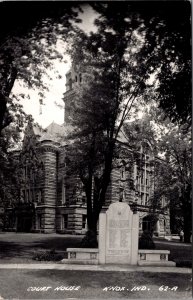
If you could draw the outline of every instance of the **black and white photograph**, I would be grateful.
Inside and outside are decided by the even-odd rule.
[[[192,137],[192,46],[191,1],[186,0],[128,1],[110,1],[0,1],[0,300],[45,299],[192,299]]]

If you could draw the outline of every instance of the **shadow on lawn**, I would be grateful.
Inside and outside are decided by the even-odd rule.
[[[155,246],[156,244],[156,249],[166,250],[170,250],[170,253],[168,257],[169,260],[176,262],[176,267],[185,267],[192,268],[192,249],[191,244],[187,246],[183,246],[183,244],[176,245],[176,243],[174,244],[171,243],[169,244],[160,243],[156,241]]]
[[[40,250],[47,250],[54,249],[58,252],[65,252],[67,247],[78,247],[79,244],[82,237],[72,238],[68,237],[68,238],[62,236],[60,237],[52,237],[40,240],[33,240],[30,242],[20,241],[16,242],[10,241],[0,241],[0,259],[21,258],[28,259],[32,259],[33,254]]]
[[[33,236],[23,235],[18,235],[16,234],[13,238],[13,240],[5,240],[0,241],[0,262],[7,261],[14,262],[18,259],[19,261],[23,259],[24,261],[27,260],[31,262],[35,252],[36,253],[42,250],[50,250],[55,249],[55,251],[66,257],[66,248],[73,247],[79,247],[82,236],[66,236],[62,235],[54,236],[37,236],[34,234]],[[181,244],[166,243],[155,241],[156,249],[170,250],[169,260],[175,261],[178,268],[179,267],[192,267],[192,250],[191,245],[185,246]]]

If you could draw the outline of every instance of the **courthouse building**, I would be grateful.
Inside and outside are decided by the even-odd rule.
[[[65,108],[63,125],[59,125],[53,122],[44,131],[34,126],[28,126],[25,135],[34,136],[37,142],[36,145],[38,154],[38,158],[42,161],[42,172],[37,182],[33,177],[27,163],[25,167],[23,184],[20,188],[20,201],[13,207],[9,207],[6,212],[6,217],[5,230],[24,232],[35,232],[50,233],[54,232],[76,234],[84,234],[87,229],[87,223],[86,196],[81,182],[77,176],[71,175],[67,176],[66,171],[65,159],[67,143],[67,135],[70,129],[70,126],[68,121],[71,114],[71,101],[75,90],[82,81],[82,76],[72,68],[66,75],[66,91],[64,95]],[[123,131],[121,133],[118,141],[124,153],[124,158],[118,166],[113,168],[111,176],[111,180],[107,191],[105,208],[107,208],[110,203],[118,201],[126,202],[137,210],[139,214],[139,226],[140,234],[143,230],[150,229],[152,222],[152,212],[149,207],[149,200],[153,197],[154,189],[155,176],[150,162],[154,159],[151,145],[147,141],[144,151],[144,140],[139,150],[143,159],[143,165],[141,170],[135,161],[131,169],[127,167],[126,153],[130,151],[127,139]],[[162,198],[162,207],[153,212],[156,214],[157,220],[154,230],[154,234],[162,236],[170,233],[170,221],[168,209],[164,209],[166,203]],[[24,144],[28,140],[24,137]]]

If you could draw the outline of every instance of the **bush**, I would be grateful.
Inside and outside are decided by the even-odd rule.
[[[155,245],[153,241],[151,232],[147,231],[145,231],[141,234],[143,235],[139,238],[139,249],[155,249]]]
[[[33,260],[42,261],[59,261],[63,259],[63,256],[61,254],[57,253],[56,253],[55,249],[50,249],[52,250],[42,250],[35,253],[34,254],[32,258]]]
[[[80,247],[83,248],[97,248],[98,246],[97,238],[96,234],[92,231],[87,231],[85,236],[82,240],[80,244]]]
[[[192,261],[190,260],[174,260],[176,263],[176,267],[188,268],[192,268]]]

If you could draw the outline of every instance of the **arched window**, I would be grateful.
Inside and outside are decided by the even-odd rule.
[[[70,78],[68,82],[69,90],[73,89],[72,88],[72,79]]]
[[[126,172],[124,164],[121,168],[121,179],[124,180],[126,179]]]

